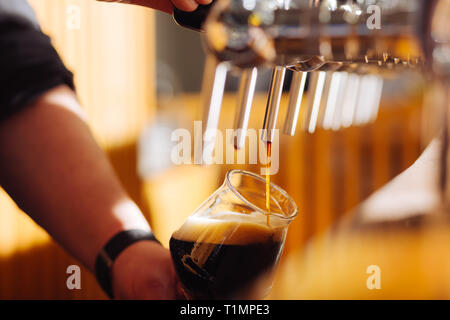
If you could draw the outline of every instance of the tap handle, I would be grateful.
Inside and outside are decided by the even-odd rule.
[[[262,133],[261,140],[265,142],[272,142],[274,135],[281,98],[283,90],[283,86],[285,77],[286,68],[282,66],[276,66],[273,70],[271,84],[270,83],[269,93],[264,120]]]
[[[214,0],[210,4],[206,5],[199,5],[195,11],[189,12],[183,11],[174,7],[173,16],[176,23],[181,26],[197,31],[203,31],[203,25],[209,13],[210,9],[216,1]]]
[[[242,72],[241,81],[239,91],[238,100],[237,111],[235,115],[235,121],[234,128],[236,131],[236,135],[234,138],[233,142],[235,149],[239,150],[244,146],[249,120],[253,99],[257,77],[257,68],[255,67],[253,68],[247,69]]]

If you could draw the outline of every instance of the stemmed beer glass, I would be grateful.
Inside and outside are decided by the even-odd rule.
[[[253,173],[240,170],[228,171],[223,185],[192,213],[179,229],[173,233],[170,242],[170,250],[175,268],[188,299],[255,299],[264,298],[271,290],[274,272],[279,262],[289,224],[297,216],[297,206],[290,196],[282,189],[273,183],[270,184],[270,212],[266,210],[266,179]]]

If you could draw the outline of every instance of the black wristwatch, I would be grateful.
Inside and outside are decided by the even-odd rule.
[[[104,291],[111,299],[114,298],[112,287],[112,266],[115,260],[120,254],[124,250],[131,245],[139,241],[148,240],[160,243],[155,237],[152,232],[138,229],[134,229],[132,230],[126,230],[120,232],[111,238],[98,254],[95,265],[95,273],[97,280]]]

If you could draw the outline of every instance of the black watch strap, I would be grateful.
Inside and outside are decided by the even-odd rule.
[[[125,249],[138,241],[147,240],[159,242],[155,237],[152,232],[137,229],[121,231],[111,238],[98,254],[95,265],[95,273],[97,280],[102,288],[110,298],[113,298],[112,281],[111,276],[112,266],[115,260],[120,254]]]

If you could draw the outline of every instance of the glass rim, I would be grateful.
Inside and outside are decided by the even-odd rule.
[[[263,209],[255,205],[250,201],[245,198],[233,185],[230,178],[234,174],[241,174],[249,176],[258,180],[262,182],[266,183],[266,179],[261,176],[252,172],[247,171],[238,169],[234,169],[227,172],[225,181],[229,189],[242,201],[248,205],[248,206],[265,215],[273,216],[287,220],[293,220],[298,214],[298,208],[295,202],[289,194],[283,189],[277,185],[270,181],[270,187],[273,188],[282,194],[293,206],[293,213],[289,215],[282,215],[277,213],[273,213]]]

